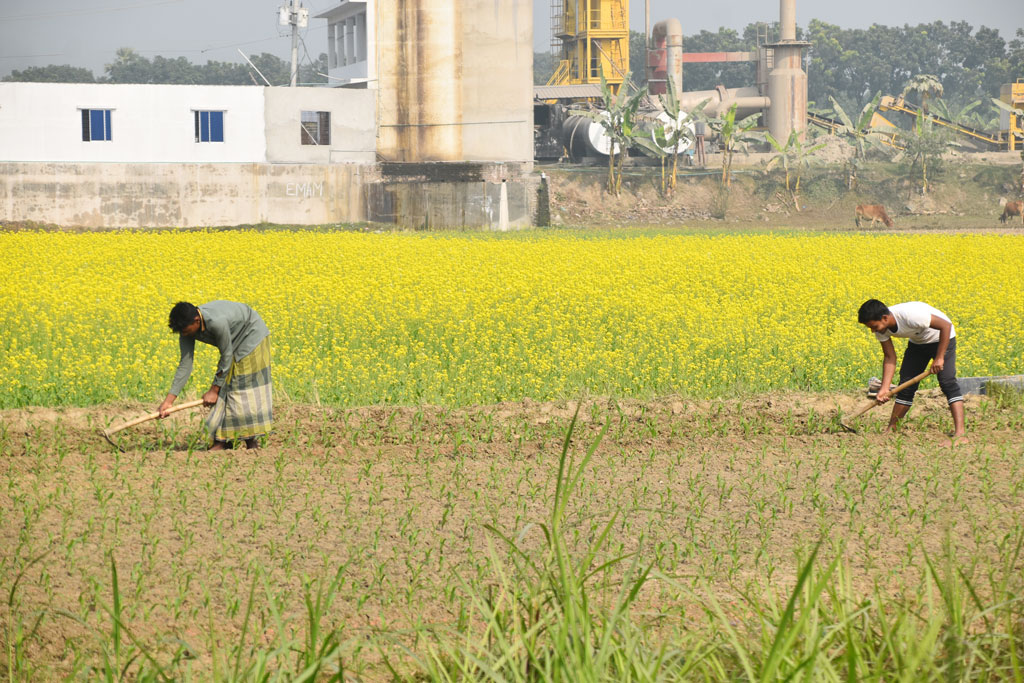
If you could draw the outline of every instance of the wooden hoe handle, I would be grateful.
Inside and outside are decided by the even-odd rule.
[[[128,428],[160,417],[160,413],[157,411],[135,419],[128,422],[115,428],[110,428],[104,431],[104,435],[108,437],[118,432]],[[167,410],[168,414],[195,407],[203,404],[202,398],[187,402],[173,406]]]
[[[921,381],[931,373],[930,367],[923,372],[915,377],[908,380],[900,384],[893,389],[890,394],[894,395],[906,388]],[[850,421],[862,415],[880,403],[876,400],[872,400],[849,418]]]

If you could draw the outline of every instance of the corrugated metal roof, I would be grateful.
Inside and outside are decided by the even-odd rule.
[[[599,85],[593,84],[577,84],[575,85],[539,86],[534,86],[534,91],[535,99],[547,100],[548,99],[565,99],[580,98],[601,97],[601,90]]]

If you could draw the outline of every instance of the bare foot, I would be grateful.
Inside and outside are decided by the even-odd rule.
[[[213,451],[217,451],[228,450],[228,446],[227,442],[221,441],[215,441],[209,448],[208,450]]]
[[[955,435],[955,434],[941,442],[942,447],[953,447],[963,445],[967,445],[969,442],[968,437],[964,434]]]
[[[259,441],[258,437],[253,437],[245,439],[245,445],[247,449],[254,450],[259,448]]]

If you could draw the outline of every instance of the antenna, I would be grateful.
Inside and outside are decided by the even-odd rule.
[[[270,82],[266,78],[260,71],[249,59],[240,48],[236,48],[242,57],[260,76],[267,85],[267,86],[271,86]]]

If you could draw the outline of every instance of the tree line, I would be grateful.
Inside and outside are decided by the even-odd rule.
[[[196,64],[184,57],[170,58],[159,56],[150,59],[127,47],[116,50],[114,61],[105,66],[103,75],[96,77],[90,69],[67,64],[35,67],[12,71],[3,81],[57,82],[70,83],[238,85],[266,85],[263,77],[273,85],[288,85],[290,81],[290,63],[268,52],[248,57],[255,69],[250,64],[210,60],[203,64]],[[298,80],[299,84],[326,84],[327,54],[322,52],[315,62],[299,65]]]
[[[877,93],[899,95],[907,81],[917,74],[935,74],[943,87],[943,97],[951,110],[960,110],[977,99],[986,104],[999,95],[1000,86],[1024,77],[1024,30],[1018,29],[1014,39],[1007,41],[994,29],[982,26],[976,30],[966,22],[938,22],[892,27],[877,24],[865,29],[847,29],[815,19],[805,27],[798,27],[798,38],[813,43],[807,52],[805,65],[808,73],[808,98],[812,109],[830,109],[831,97],[847,110],[857,110]],[[709,63],[684,65],[684,91],[712,89],[720,84],[730,88],[754,85],[756,66],[752,63]],[[757,48],[759,27],[764,32],[764,25],[751,23],[741,32],[725,28],[683,36],[684,52],[751,51]],[[646,85],[644,34],[630,31],[630,56],[632,79],[638,87]],[[546,83],[557,64],[557,59],[546,53],[536,53],[534,74],[536,84]],[[777,35],[777,24],[771,27],[770,35]]]

